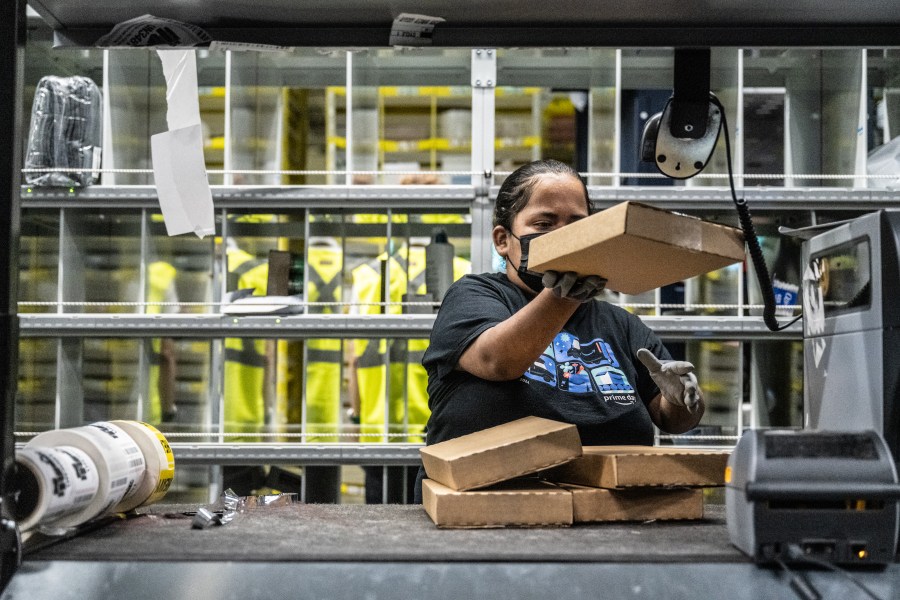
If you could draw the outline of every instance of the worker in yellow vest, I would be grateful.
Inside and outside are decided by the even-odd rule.
[[[226,431],[254,433],[275,421],[275,341],[228,338],[225,342],[225,409],[224,419]],[[306,432],[309,443],[338,441],[337,432],[339,427],[342,353],[340,339],[311,339],[306,341],[306,358],[304,382],[306,389]],[[341,293],[342,253],[338,245],[314,243],[309,246],[306,297],[310,302],[340,302]],[[226,249],[229,275],[228,290],[253,289],[255,295],[265,295],[268,285],[268,263],[232,245]],[[282,492],[289,483],[285,472],[254,466],[225,469],[225,485],[242,496],[277,480]],[[306,503],[337,503],[340,495],[340,468],[329,466],[307,466],[303,469],[306,480]],[[337,306],[326,306],[310,312],[333,312]],[[255,441],[251,436],[237,441]]]
[[[362,339],[353,341],[351,377],[351,399],[359,422],[361,442],[421,442],[429,415],[427,391],[427,375],[420,362],[428,343],[427,339],[404,340]],[[404,245],[388,257],[386,253],[374,261],[359,266],[353,272],[353,291],[355,310],[361,314],[401,314],[401,305],[381,306],[385,277],[389,278],[389,303],[401,303],[408,294],[425,294],[425,247]],[[411,502],[416,469],[401,467],[367,467],[366,472],[366,503],[380,503],[385,501],[383,475],[387,470],[389,480],[387,502]],[[456,256],[453,260],[453,274],[455,280],[470,271],[470,262]],[[390,401],[385,403],[388,387],[390,391]],[[390,364],[390,382],[388,378],[387,358]],[[357,400],[352,397],[353,392],[359,395]],[[403,494],[405,478],[407,493]]]
[[[316,443],[341,441],[337,435],[340,425],[342,374],[342,340],[336,338],[326,339],[306,339],[305,367],[306,431],[309,435],[304,439],[308,442]],[[309,313],[328,314],[338,312],[342,294],[343,252],[333,238],[312,238],[307,249],[306,288],[303,292],[308,302],[335,303],[334,305],[310,306]],[[305,499],[307,503],[338,503],[340,494],[340,466],[306,466],[304,470],[307,480]]]
[[[271,383],[274,371],[271,367],[274,363],[274,345],[267,340],[243,338],[226,338],[224,362],[224,406],[223,423],[225,433],[259,433],[265,426],[268,412],[272,412],[274,405],[274,387]],[[267,287],[268,267],[267,261],[244,251],[229,240],[226,245],[227,277],[227,287],[229,291],[253,289],[255,295],[264,295]],[[229,466],[223,468],[224,489],[230,488],[239,495],[249,495],[266,485],[267,469],[261,465]],[[249,435],[227,439],[231,442],[243,442],[260,441],[259,437]]]

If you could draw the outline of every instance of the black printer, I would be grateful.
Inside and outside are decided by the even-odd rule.
[[[731,453],[726,470],[726,523],[731,543],[758,562],[801,562],[805,558],[845,565],[881,565],[894,561],[898,535],[898,501],[900,490],[893,458],[882,436],[873,430],[852,432],[764,430],[747,430]]]

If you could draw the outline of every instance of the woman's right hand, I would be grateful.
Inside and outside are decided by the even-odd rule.
[[[545,272],[542,279],[543,286],[552,290],[557,297],[575,300],[579,302],[586,302],[594,298],[604,290],[607,280],[599,276],[592,275],[581,278],[574,272],[559,272],[550,270]]]

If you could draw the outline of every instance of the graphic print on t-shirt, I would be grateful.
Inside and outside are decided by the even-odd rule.
[[[584,345],[574,335],[562,330],[545,351],[534,363],[524,375],[525,378],[574,393],[600,393],[607,402],[611,401],[623,405],[629,405],[636,402],[635,390],[622,370],[611,346],[601,338],[594,339]]]

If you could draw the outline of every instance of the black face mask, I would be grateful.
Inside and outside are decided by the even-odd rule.
[[[527,234],[520,237],[515,235],[510,230],[510,235],[520,241],[521,255],[520,263],[516,270],[519,277],[526,286],[536,293],[540,293],[544,288],[542,281],[543,274],[528,270],[529,245],[531,240],[544,234],[546,232]]]

